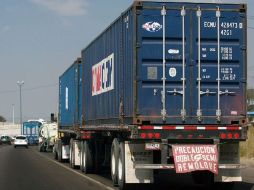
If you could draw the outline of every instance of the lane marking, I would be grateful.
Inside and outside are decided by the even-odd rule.
[[[39,156],[43,157],[52,162],[70,171],[77,174],[82,177],[100,186],[102,186],[107,189],[110,190],[116,190],[116,188],[113,188],[104,184],[104,183],[98,181],[92,178],[87,176],[84,174],[74,170],[75,169],[69,168],[71,167],[65,166],[65,165],[42,154],[32,149],[34,153],[35,151]]]

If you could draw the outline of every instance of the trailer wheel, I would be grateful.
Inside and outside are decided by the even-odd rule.
[[[62,143],[61,140],[58,144],[58,155],[57,153],[58,156],[57,157],[59,162],[60,162],[64,161],[62,159]]]
[[[113,183],[114,186],[117,186],[118,184],[118,167],[119,151],[119,143],[117,139],[115,138],[112,143],[111,150],[111,176]]]
[[[44,152],[42,147],[39,147],[39,152]]]
[[[122,190],[128,190],[129,188],[128,184],[126,184],[125,179],[125,149],[124,142],[121,142],[119,146],[119,150],[118,167],[118,181],[119,189]]]
[[[56,150],[54,150],[54,159],[57,160],[58,160],[58,155]]]
[[[75,161],[74,154],[74,149],[73,145],[74,147],[73,139],[71,139],[70,142],[70,155],[69,159],[70,167],[72,168],[76,167],[75,166],[74,159]]]
[[[90,143],[89,141],[84,141],[81,145],[81,155],[82,153],[81,160],[81,171],[87,174],[88,173],[92,173],[93,171],[93,163],[92,154],[91,150]]]

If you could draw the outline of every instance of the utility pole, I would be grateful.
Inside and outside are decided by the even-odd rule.
[[[22,85],[24,85],[24,81],[17,81],[17,85],[19,86],[20,94],[20,125],[21,135],[22,133],[22,92],[21,94],[22,90]]]

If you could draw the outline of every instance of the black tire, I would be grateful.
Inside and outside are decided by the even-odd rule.
[[[119,143],[117,139],[115,138],[112,143],[111,150],[111,175],[112,181],[114,186],[118,186],[118,167],[119,151]]]
[[[13,147],[16,148],[16,146]]]
[[[58,160],[58,155],[56,150],[54,150],[54,159],[57,160]]]
[[[103,141],[99,140],[95,140],[90,143],[92,143],[91,150],[90,148],[92,155],[94,164],[93,167],[93,172],[94,174],[98,174],[101,173],[101,172],[103,168],[102,163],[103,163],[105,150],[103,148],[104,146]]]
[[[46,149],[44,145],[40,144],[38,145],[39,147],[39,152],[46,152]]]
[[[130,189],[129,183],[128,185],[125,181],[125,149],[124,142],[121,142],[119,146],[119,151],[118,168],[118,180],[117,178],[118,182],[119,188],[121,190],[126,190]]]
[[[82,153],[83,145],[83,141],[81,141],[80,144],[80,169],[82,172],[82,165],[83,157]]]
[[[81,155],[82,153],[81,160],[82,158],[81,163],[81,171],[87,174],[90,173],[92,173],[94,169],[93,159],[91,145],[90,141],[84,141],[83,143],[82,141],[81,148]]]
[[[70,167],[73,168],[75,167],[74,160],[74,146],[73,139],[71,139],[70,142],[70,155],[69,159]]]
[[[60,141],[58,144],[58,161],[60,162],[64,161],[62,159],[62,144]]]

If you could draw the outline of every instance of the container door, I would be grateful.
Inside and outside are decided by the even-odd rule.
[[[202,123],[226,123],[231,124],[231,122],[239,120],[239,116],[244,115],[245,110],[244,93],[246,82],[244,75],[244,45],[243,41],[245,32],[243,30],[244,21],[243,13],[226,9],[223,7],[213,7],[212,9],[202,8],[192,11],[193,29],[192,29],[195,41],[192,44],[194,65],[193,68],[194,69],[193,86],[192,90],[194,93],[194,109],[191,115],[196,116],[198,121]]]
[[[143,123],[149,122],[152,123],[167,123],[171,122],[176,123],[182,122],[190,112],[190,108],[187,104],[187,97],[190,97],[190,80],[186,80],[186,78],[190,78],[190,25],[190,11],[182,7],[175,9],[168,10],[166,6],[159,9],[143,9],[141,14],[138,16],[139,32],[138,40],[141,47],[138,51],[138,71],[139,75],[138,86],[138,112]]]
[[[162,6],[151,9],[147,8],[143,8],[138,15],[138,76],[137,80],[138,88],[138,100],[137,117],[142,123],[165,124],[206,124],[229,123],[240,118],[245,113],[244,90],[246,84],[244,60],[245,53],[244,48],[244,20],[243,13],[236,11],[232,11],[231,5],[225,5],[221,8],[213,4],[202,4],[200,8],[198,4],[188,4],[186,7],[181,5],[173,8],[167,3],[165,7],[162,3]]]

